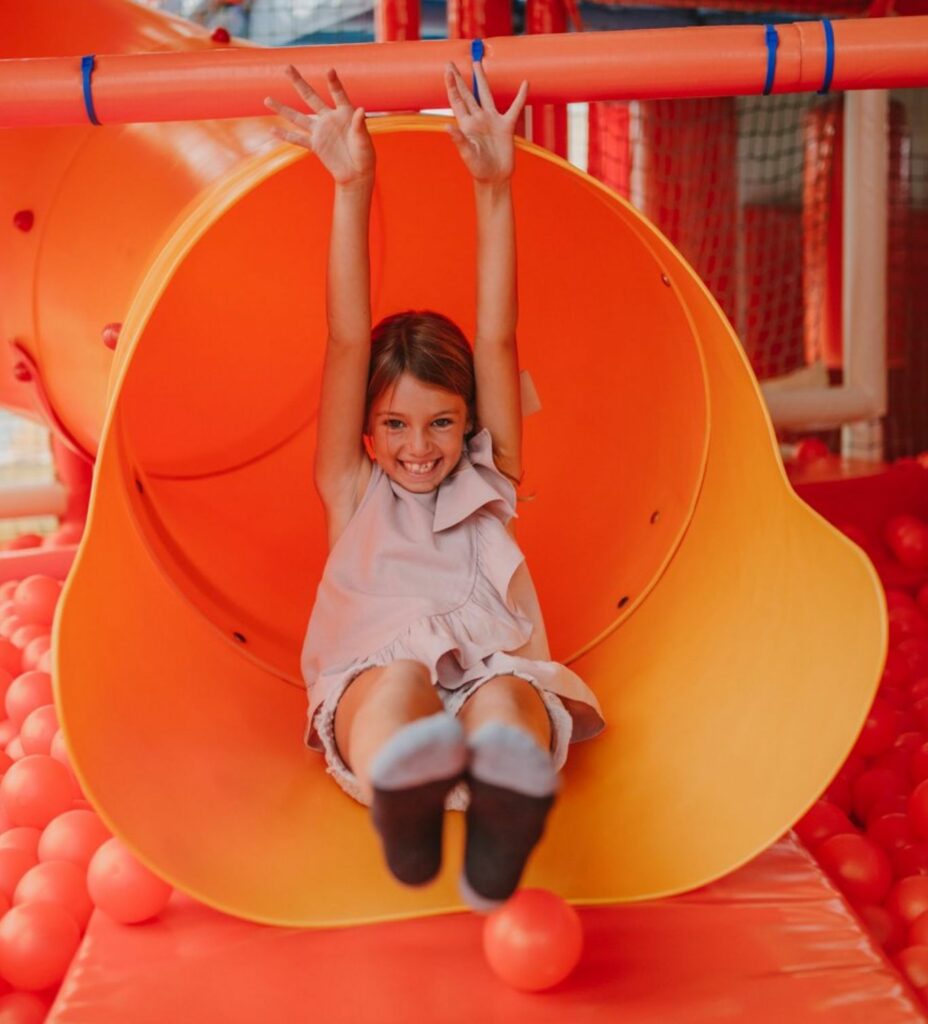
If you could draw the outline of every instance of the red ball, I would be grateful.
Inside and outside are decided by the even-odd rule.
[[[43,657],[51,648],[51,639],[48,634],[44,633],[31,640],[23,649],[22,658],[22,667],[24,671],[41,670],[39,667]]]
[[[828,801],[818,800],[795,825],[794,829],[802,841],[810,850],[814,850],[818,844],[833,835],[854,832],[855,828],[842,810]]]
[[[890,645],[896,646],[908,639],[915,638],[923,639],[928,638],[928,620],[918,608],[897,607],[888,612],[889,638]]]
[[[928,526],[916,517],[908,515],[894,516],[886,525],[883,538],[899,562],[906,567],[918,570],[928,569]]]
[[[854,749],[865,757],[873,757],[889,750],[892,746],[896,737],[896,711],[884,698],[877,696],[870,710]]]
[[[902,949],[896,957],[896,961],[903,974],[917,991],[923,991],[928,985],[928,946],[913,945]]]
[[[172,891],[171,886],[156,876],[138,861],[118,839],[112,838],[102,844],[93,855],[89,865],[87,879],[90,896],[96,906],[117,922],[126,924],[142,922],[157,915],[166,906]]]
[[[908,800],[908,814],[917,837],[928,839],[928,780],[921,782],[916,786]],[[0,789],[2,789],[2,782],[0,782]]]
[[[868,822],[875,817],[891,814],[901,813],[908,814],[908,797],[904,794],[900,793],[898,794],[891,794],[880,797],[873,803],[869,811],[867,821]]]
[[[895,652],[904,662],[913,678],[928,676],[928,640],[923,637],[913,636],[902,640],[897,644]]]
[[[82,537],[85,525],[83,521],[70,521],[64,523],[55,531],[47,536],[43,542],[45,547],[61,547],[79,544]]]
[[[849,783],[853,784],[854,780],[869,767],[866,760],[861,753],[856,750],[852,749],[839,770],[838,775],[846,779]]]
[[[5,670],[13,676],[19,675],[21,671],[21,666],[22,652],[8,638],[0,636],[0,668]]]
[[[916,597],[917,603],[924,613],[928,614],[928,582],[918,590]]]
[[[44,828],[52,819],[70,808],[74,799],[79,795],[74,779],[66,767],[50,756],[34,754],[23,757],[11,766],[0,780],[0,801],[12,824]]]
[[[44,1024],[49,1008],[45,1001],[38,996],[28,992],[10,992],[0,997],[0,1023],[5,1024]]]
[[[928,844],[918,841],[908,843],[894,851],[890,855],[894,878],[898,879],[918,875],[928,875]]]
[[[46,627],[33,624],[22,624],[10,636],[11,641],[24,653],[25,649],[33,640],[49,636],[48,632]]]
[[[903,751],[891,747],[876,756],[870,761],[870,767],[874,769],[885,769],[892,772],[905,781],[907,786],[911,779],[909,761]]]
[[[902,922],[892,916],[884,907],[876,905],[869,905],[858,908],[857,912],[870,933],[890,955],[907,944],[907,938],[905,927]]]
[[[24,625],[17,615],[13,614],[6,615],[0,623],[0,636],[13,642],[12,639],[13,634],[19,630]]]
[[[2,546],[5,550],[22,550],[29,549],[41,546],[43,541],[42,535],[30,532],[21,534],[5,542]],[[30,377],[25,379],[32,379]]]
[[[912,671],[906,658],[897,651],[892,649],[888,652],[881,679],[882,683],[892,686],[903,686],[910,682],[912,677]]]
[[[913,875],[899,880],[893,885],[885,902],[886,910],[909,925],[919,916],[928,910],[928,875]]]
[[[846,813],[851,813],[851,786],[849,780],[839,773],[822,795],[821,799],[825,800],[832,803]]]
[[[888,610],[892,610],[899,607],[905,607],[917,610],[919,606],[915,599],[906,591],[895,588],[887,588],[884,594],[885,602]]]
[[[828,459],[831,455],[829,448],[822,440],[814,437],[806,437],[799,441],[795,450],[795,461],[800,466],[806,466],[823,459]]]
[[[0,848],[17,848],[25,851],[34,858],[38,858],[38,845],[41,833],[39,829],[26,826],[18,826],[7,829],[0,836]]]
[[[13,597],[15,612],[23,622],[49,627],[53,620],[56,606],[62,590],[61,582],[47,576],[34,575],[26,578],[19,583]]]
[[[908,933],[908,945],[928,945],[928,910],[918,916],[909,926]]]
[[[49,902],[60,906],[71,915],[82,933],[94,908],[88,893],[85,871],[74,863],[62,860],[49,860],[35,865],[24,874],[17,885],[13,895],[13,906],[34,902]]]
[[[44,705],[30,712],[22,724],[20,731],[20,740],[25,754],[49,754],[52,740],[59,729],[57,714],[54,705]]]
[[[918,748],[911,752],[909,756],[909,769],[912,782],[916,785],[928,778],[928,741],[921,744]]]
[[[53,704],[52,681],[50,674],[36,671],[29,671],[20,675],[12,681],[6,693],[5,704],[7,714],[18,730],[30,712],[41,706]]]
[[[37,852],[40,861],[65,860],[75,863],[85,870],[97,849],[110,837],[109,831],[94,811],[85,809],[75,809],[64,812],[48,824],[42,833],[38,843]]]
[[[0,975],[17,989],[28,991],[40,991],[59,984],[63,978],[80,942],[80,932],[72,917],[62,908],[51,903],[37,902],[12,907],[0,921]]]
[[[820,844],[815,855],[823,867],[832,877],[838,886],[852,902],[859,904],[879,904],[890,887],[892,880],[891,864],[885,852],[863,835],[834,835]]]
[[[894,770],[883,768],[864,771],[852,784],[852,803],[854,814],[861,823],[866,821],[873,805],[879,798],[903,794],[907,787],[907,778],[901,776]]]
[[[488,964],[496,975],[509,986],[520,991],[539,991],[552,987],[567,977],[579,962],[583,945],[583,933],[580,918],[576,911],[556,894],[540,889],[522,889],[499,909],[487,917],[483,933],[483,947]]]
[[[11,900],[17,884],[24,874],[38,862],[35,853],[16,847],[2,847],[0,851],[0,892]]]
[[[903,847],[915,839],[910,820],[905,813],[890,813],[871,817],[867,824],[866,834],[871,840],[888,853],[892,852]]]

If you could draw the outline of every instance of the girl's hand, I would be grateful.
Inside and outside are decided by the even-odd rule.
[[[292,65],[285,68],[287,76],[313,114],[301,113],[268,97],[264,101],[266,106],[301,130],[295,131],[274,127],[273,132],[278,138],[306,148],[315,153],[337,184],[346,185],[372,179],[375,167],[375,156],[373,146],[367,130],[363,108],[355,108],[351,103],[334,69],[328,69],[327,82],[335,107],[329,107]]]
[[[508,110],[503,114],[498,113],[482,64],[478,62],[472,65],[475,73],[481,104],[474,96],[454,64],[448,64],[445,74],[445,82],[450,104],[458,125],[449,125],[448,131],[469,171],[477,182],[495,184],[508,181],[513,172],[514,158],[513,131],[527,97],[528,83],[523,81],[516,96]]]

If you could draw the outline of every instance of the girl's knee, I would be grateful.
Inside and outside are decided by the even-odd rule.
[[[518,726],[531,733],[544,748],[550,744],[552,732],[550,717],[539,691],[527,680],[514,676],[499,676],[480,686],[463,705],[460,717],[467,733],[473,732],[487,722],[496,721]]]

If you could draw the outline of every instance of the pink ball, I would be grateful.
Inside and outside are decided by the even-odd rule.
[[[12,601],[16,591],[21,581],[17,580],[8,580],[0,584],[0,602]]]
[[[7,638],[0,636],[0,668],[3,668],[13,676],[19,675],[21,671],[21,651]]]
[[[117,838],[111,838],[102,844],[90,861],[87,878],[88,889],[95,906],[119,923],[129,924],[142,922],[157,915],[166,906],[173,888],[160,879],[140,863]]]
[[[12,740],[18,736],[18,728],[8,717],[0,722],[0,746],[6,747]]]
[[[38,862],[35,854],[16,847],[0,848],[0,891],[10,900],[21,877]]]
[[[59,547],[77,544],[80,542],[84,529],[84,522],[65,522],[55,531],[47,536],[42,544],[47,547]]]
[[[18,736],[16,736],[8,743],[5,749],[6,755],[10,758],[11,762],[19,760],[25,756],[25,751]]]
[[[51,650],[47,650],[40,658],[36,666],[36,670],[51,674],[52,668],[52,654]]]
[[[22,725],[20,731],[20,740],[25,754],[49,754],[52,741],[59,728],[55,706],[50,704],[37,708],[29,713]]]
[[[85,871],[74,863],[62,860],[49,860],[35,865],[24,874],[17,885],[13,895],[13,906],[34,902],[49,902],[60,906],[71,915],[82,934],[93,910],[87,888]]]
[[[0,637],[11,640],[14,633],[24,625],[24,624],[17,614],[14,613],[4,616],[0,625]]]
[[[53,704],[52,681],[50,674],[36,671],[27,671],[15,678],[10,685],[5,695],[5,706],[7,714],[18,730],[30,712],[41,706]]]
[[[10,638],[14,644],[23,652],[30,642],[40,637],[49,635],[47,627],[35,624],[22,624],[18,629],[13,632]]]
[[[40,861],[63,860],[69,861],[86,870],[95,852],[111,835],[94,810],[75,809],[64,812],[48,824],[42,833],[38,845],[38,857]]]
[[[0,921],[0,974],[17,989],[28,991],[40,991],[59,984],[63,978],[80,942],[79,928],[67,911],[51,903],[37,902],[12,907]]]
[[[49,672],[49,668],[41,668],[43,657],[51,650],[51,638],[49,634],[43,633],[32,640],[24,647],[22,655],[22,666],[24,671],[36,670]]]
[[[25,826],[18,826],[6,830],[0,836],[0,848],[14,848],[23,850],[38,859],[38,845],[42,832],[36,828]]]
[[[63,764],[73,776],[73,768],[71,764],[66,741],[62,730],[60,728],[52,740],[49,753],[53,758]]]
[[[40,534],[30,532],[21,534],[3,543],[2,547],[6,550],[23,550],[41,546],[43,542],[43,538]]]
[[[499,909],[487,917],[483,933],[483,947],[488,964],[496,975],[509,986],[521,991],[538,991],[552,987],[568,976],[580,959],[583,943],[582,927],[578,913],[556,894],[540,889],[522,889]]]
[[[26,578],[17,587],[13,597],[16,613],[24,623],[32,623],[47,627],[52,623],[56,606],[63,586],[59,581],[47,576],[35,575]]]
[[[49,1009],[47,1004],[39,997],[31,993],[23,992],[10,992],[0,997],[0,1023],[5,1024],[43,1024]]]
[[[78,792],[73,778],[65,766],[50,756],[33,754],[24,757],[11,766],[0,780],[0,801],[13,825],[24,825],[43,828],[55,817],[69,809]]]

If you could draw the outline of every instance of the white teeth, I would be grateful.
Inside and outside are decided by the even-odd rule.
[[[410,472],[417,475],[424,475],[430,472],[437,464],[438,459],[427,463],[418,463],[404,462],[403,466]]]

